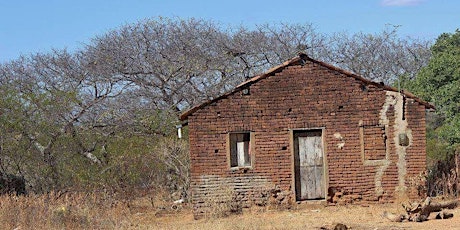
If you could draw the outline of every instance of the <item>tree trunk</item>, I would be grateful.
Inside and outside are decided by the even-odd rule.
[[[458,156],[459,158],[459,149],[457,148],[455,152],[455,173],[456,171],[455,178],[455,197],[459,198],[458,197],[459,192],[459,164],[458,160],[459,162]]]

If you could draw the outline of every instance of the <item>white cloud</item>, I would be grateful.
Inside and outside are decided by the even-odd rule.
[[[417,5],[423,2],[423,0],[382,0],[382,2],[381,2],[383,6],[410,6]]]

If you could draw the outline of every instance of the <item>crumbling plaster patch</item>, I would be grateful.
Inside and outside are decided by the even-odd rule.
[[[396,98],[395,112],[394,131],[394,140],[396,153],[398,157],[397,165],[398,171],[398,185],[395,189],[397,199],[406,199],[407,197],[406,190],[407,192],[407,187],[405,184],[405,178],[407,174],[406,149],[412,145],[412,131],[408,128],[408,124],[407,120],[403,120],[404,106],[404,100],[403,95],[397,92],[387,92],[387,95],[391,95]],[[399,144],[399,134],[406,134],[409,140],[409,144],[407,146],[403,146]]]
[[[405,157],[406,155],[406,150],[412,143],[412,134],[411,130],[407,128],[408,124],[406,120],[403,120],[404,104],[403,95],[398,92],[387,91],[385,101],[379,114],[379,125],[385,126],[385,133],[386,137],[390,131],[389,127],[392,126],[388,117],[387,118],[387,113],[390,107],[394,107],[395,116],[393,134],[396,153],[398,157],[397,165],[398,169],[398,185],[395,189],[397,199],[398,198],[404,198],[406,195],[407,186],[405,184],[405,177],[407,173],[407,166]],[[386,144],[386,149],[385,158],[381,160],[366,160],[364,154],[364,137],[363,128],[360,129],[361,143],[361,152],[364,166],[378,166],[374,178],[376,196],[379,197],[383,195],[384,191],[382,184],[382,179],[385,172],[391,163],[390,156],[390,147],[388,141]],[[409,146],[400,146],[398,137],[400,133],[405,133],[409,139]],[[360,127],[362,127],[362,121],[360,121]]]

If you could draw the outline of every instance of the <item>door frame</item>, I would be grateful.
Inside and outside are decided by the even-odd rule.
[[[329,179],[327,159],[327,147],[325,139],[326,133],[325,127],[314,127],[312,128],[289,129],[289,137],[291,157],[291,173],[292,177],[291,182],[291,188],[293,196],[293,200],[296,202],[303,202],[326,201],[327,199],[329,184]],[[324,190],[325,188],[324,195],[324,199],[304,200],[297,200],[296,187],[296,177],[295,156],[296,152],[295,151],[295,134],[301,132],[308,132],[311,131],[321,131],[321,137],[323,157],[323,170]]]

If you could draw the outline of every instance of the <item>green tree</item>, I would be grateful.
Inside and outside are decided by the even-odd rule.
[[[428,146],[429,153],[427,153],[437,159],[442,159],[446,157],[441,155],[452,154],[460,145],[460,30],[456,29],[455,33],[444,33],[439,36],[434,44],[431,48],[432,56],[427,66],[420,71],[415,81],[407,82],[408,88],[415,93],[436,106],[436,113],[428,120],[429,124],[428,137],[428,145],[431,143],[436,146]]]

